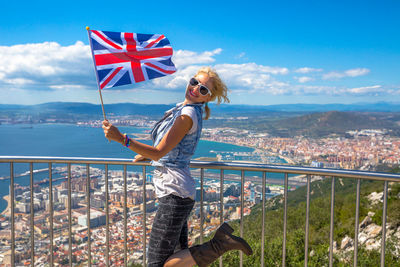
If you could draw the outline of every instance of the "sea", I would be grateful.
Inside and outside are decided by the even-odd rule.
[[[0,127],[0,156],[39,156],[62,157],[81,157],[104,158],[134,158],[135,153],[115,142],[109,142],[104,136],[102,128],[86,126],[80,126],[73,124],[2,124]],[[241,146],[231,144],[200,140],[193,159],[204,157],[216,157],[216,151],[223,153],[247,154],[255,149]],[[0,163],[0,208],[0,214],[7,206],[7,202],[2,198],[9,193],[10,179],[4,178],[10,176],[10,163]],[[30,183],[30,175],[18,176],[29,170],[29,164],[25,163],[18,163],[14,165],[14,174],[17,175],[14,179],[14,183],[27,187]],[[129,127],[119,127],[121,132],[133,136],[136,134],[145,134],[149,132],[149,128]],[[34,181],[39,181],[48,178],[48,171],[40,172],[34,174]],[[34,164],[34,169],[40,169],[47,168],[49,164]],[[121,169],[121,166],[110,166],[110,169]],[[127,171],[141,171],[141,168],[137,170],[133,167]],[[282,159],[276,158],[276,162],[286,162]],[[151,140],[143,140],[144,143],[151,144]],[[104,166],[94,166],[102,168]]]

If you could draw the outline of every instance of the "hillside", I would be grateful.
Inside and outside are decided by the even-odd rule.
[[[353,252],[350,245],[354,237],[355,208],[356,198],[356,181],[349,179],[336,179],[335,188],[334,239],[336,244],[334,259],[334,266],[353,266]],[[331,191],[331,178],[320,181],[312,182],[311,187],[309,252],[309,266],[328,266],[329,258],[330,197]],[[372,229],[379,229],[382,223],[382,204],[379,200],[375,202],[370,200],[372,192],[383,192],[383,182],[361,181],[361,189],[360,214],[359,219],[360,225],[358,260],[358,266],[380,266],[380,250],[370,250],[373,245],[380,244],[380,233],[375,236],[368,231]],[[306,199],[306,188],[302,187],[288,194],[287,241],[287,266],[304,266],[304,251]],[[282,200],[282,195],[269,201],[266,206],[265,247],[264,266],[281,266],[282,257],[283,217]],[[387,239],[386,248],[386,266],[397,266],[400,259],[399,247],[400,237],[400,183],[396,184],[390,184],[387,212],[388,216],[388,232],[391,237]],[[251,214],[244,219],[244,237],[250,244],[255,252],[251,257],[244,256],[244,266],[259,266],[261,251],[261,203],[253,208]],[[230,252],[224,256],[224,266],[239,266],[239,257],[237,252]],[[239,235],[239,221],[229,223],[235,228],[235,234]],[[217,262],[211,266],[218,266]]]
[[[234,118],[225,120],[212,120],[205,122],[205,127],[229,127],[243,129],[258,132],[266,132],[272,136],[283,137],[305,136],[308,137],[324,137],[333,134],[344,136],[346,132],[351,130],[372,129],[386,129],[390,135],[400,136],[400,113],[366,112],[338,111],[329,111],[327,112],[320,112],[308,114],[289,113],[271,114],[267,116],[248,116],[248,120],[238,120]]]
[[[397,133],[399,132],[400,128],[396,122],[400,120],[400,116],[387,116],[387,114],[377,113],[344,112],[334,111],[330,111],[328,112],[308,114],[301,116],[289,118],[273,122],[272,125],[273,129],[272,130],[273,134],[279,136],[293,136],[300,135],[314,137],[326,136],[332,134],[344,135],[348,131],[352,130],[371,129],[390,129]]]

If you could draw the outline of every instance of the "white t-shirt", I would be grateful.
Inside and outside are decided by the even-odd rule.
[[[157,198],[161,198],[170,194],[176,195],[183,198],[188,198],[195,199],[196,190],[195,185],[195,181],[191,176],[189,168],[179,169],[181,168],[157,167],[154,171],[153,181]],[[195,108],[191,106],[184,106],[181,111],[181,115],[185,115],[189,116],[192,120],[193,124],[188,134],[192,134],[197,130],[198,124],[197,116]]]
[[[157,167],[154,171],[153,182],[157,198],[160,198],[172,194],[178,196],[182,198],[188,198],[195,199],[196,190],[195,186],[195,182],[190,173],[190,169],[187,167],[183,169],[179,168],[171,168],[163,166]]]
[[[184,106],[181,111],[181,115],[185,115],[189,116],[192,120],[193,124],[191,128],[188,133],[188,134],[192,134],[193,133],[197,130],[197,126],[198,124],[196,111],[194,107],[190,106]]]

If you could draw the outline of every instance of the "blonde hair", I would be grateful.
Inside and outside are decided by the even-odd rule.
[[[215,70],[210,67],[203,67],[198,70],[198,71],[195,76],[197,76],[202,73],[208,75],[212,82],[213,87],[211,88],[210,89],[212,94],[211,99],[210,101],[214,101],[217,100],[217,104],[219,104],[223,101],[225,103],[229,103],[230,101],[227,95],[228,93],[228,89],[226,85],[221,79]],[[211,111],[206,102],[205,107],[205,114],[206,112],[204,119],[207,120],[210,116]]]

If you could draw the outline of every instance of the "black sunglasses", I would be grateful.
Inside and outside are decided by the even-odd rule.
[[[193,77],[193,78],[190,79],[189,84],[189,85],[194,86],[200,85],[199,86],[199,91],[201,95],[206,96],[208,93],[211,97],[212,95],[211,90],[209,89],[204,85],[200,83],[197,79]]]

